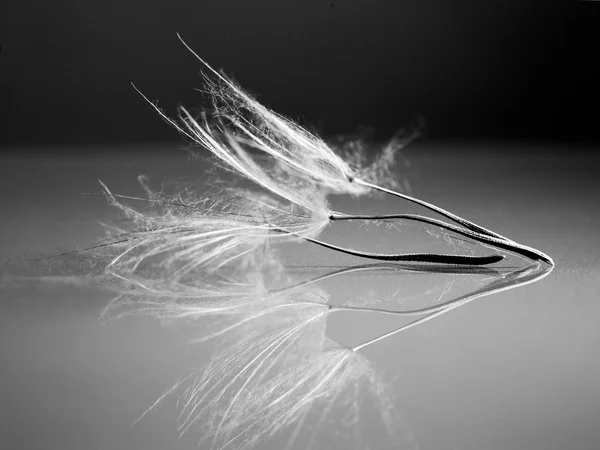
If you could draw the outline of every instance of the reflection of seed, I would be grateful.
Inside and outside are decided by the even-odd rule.
[[[218,326],[196,342],[217,338],[225,347],[219,346],[211,363],[174,386],[168,393],[181,392],[180,432],[184,433],[198,426],[206,439],[212,440],[212,448],[227,448],[237,444],[250,446],[272,435],[279,429],[297,424],[320,404],[325,415],[332,403],[359,393],[358,384],[376,395],[383,395],[369,363],[357,352],[387,337],[432,319],[474,299],[533,281],[545,273],[538,271],[540,264],[489,278],[490,282],[463,296],[414,311],[384,311],[366,307],[331,306],[328,293],[317,286],[317,281],[339,275],[388,266],[379,264],[346,268],[278,290],[266,291],[262,284],[260,272],[241,271],[212,290],[206,289],[206,298],[189,298],[190,303],[185,302],[177,295],[152,297],[153,292],[140,285],[138,308],[149,306],[147,314],[185,320],[208,318],[207,323]],[[326,317],[337,310],[415,317],[397,329],[349,348],[339,346],[325,336]],[[272,261],[265,269],[277,273],[277,261]],[[388,420],[389,407],[381,407],[382,420]],[[406,270],[420,273],[414,266],[406,266]],[[419,270],[432,271],[426,265]],[[377,397],[377,401],[385,403],[386,399]],[[480,269],[487,273],[496,273],[488,269]],[[357,405],[354,414],[360,412]],[[155,308],[162,303],[162,309]],[[287,277],[284,271],[280,276]],[[358,387],[349,392],[352,386]]]

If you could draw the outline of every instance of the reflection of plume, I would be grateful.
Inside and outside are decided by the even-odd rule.
[[[369,363],[361,356],[332,342],[325,334],[326,318],[330,309],[325,293],[315,286],[303,287],[254,298],[251,303],[241,303],[239,309],[210,313],[214,322],[209,333],[195,340],[202,343],[217,337],[221,343],[210,363],[202,369],[193,373],[175,386],[170,392],[179,391],[181,405],[180,424],[181,434],[193,430],[198,432],[206,443],[212,441],[211,448],[249,448],[259,441],[307,420],[309,416],[319,417],[338,404],[350,403],[355,414],[360,414],[359,396],[366,390],[380,394],[384,391],[378,384]],[[381,395],[377,398],[385,407],[381,408],[383,419],[392,426],[387,397]],[[196,317],[200,325],[205,317],[199,307]],[[145,313],[155,314],[157,310],[146,310]]]
[[[376,265],[351,267],[304,280],[290,280],[289,274],[277,269],[277,261],[273,259],[260,270],[238,272],[229,278],[220,277],[208,283],[204,290],[195,287],[185,296],[183,292],[167,295],[168,291],[133,283],[129,287],[131,293],[121,296],[108,307],[107,314],[117,316],[128,314],[146,314],[163,319],[192,321],[197,334],[194,342],[219,342],[211,363],[180,381],[169,393],[179,393],[181,406],[180,432],[198,431],[206,445],[210,442],[212,448],[250,448],[259,441],[285,429],[291,432],[290,448],[296,439],[302,439],[301,430],[309,430],[311,421],[324,422],[332,410],[342,406],[353,415],[348,422],[356,424],[364,409],[365,393],[373,393],[384,424],[391,430],[397,418],[389,407],[390,401],[368,362],[356,352],[389,336],[430,320],[472,300],[534,281],[546,275],[549,269],[542,269],[540,264],[502,272],[482,271],[483,278],[468,293],[454,296],[449,292],[442,300],[416,308],[382,310],[350,301],[345,305],[336,306],[329,302],[332,292],[325,291],[320,282],[342,276],[346,273],[371,272],[373,276],[392,269],[391,265]],[[381,314],[393,314],[402,319],[397,329],[348,348],[337,344],[325,335],[327,316],[336,311],[350,311]],[[395,275],[401,279],[433,270],[427,266],[396,268]],[[272,289],[265,273],[280,273],[279,277],[287,281],[287,287]],[[470,272],[454,270],[454,277]]]

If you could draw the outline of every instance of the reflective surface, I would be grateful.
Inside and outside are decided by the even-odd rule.
[[[436,146],[422,144],[409,150],[406,176],[414,194],[552,256],[557,267],[540,282],[524,284],[546,273],[544,267],[532,267],[513,257],[500,265],[468,273],[414,266],[376,265],[302,244],[290,244],[274,249],[267,267],[254,266],[244,272],[243,288],[220,287],[236,314],[218,314],[180,318],[182,301],[161,299],[159,310],[134,288],[127,298],[105,309],[115,294],[100,283],[73,284],[63,277],[102,273],[102,262],[80,255],[30,262],[28,258],[89,246],[104,232],[98,221],[119,223],[121,216],[100,197],[79,194],[100,192],[96,179],[102,179],[115,193],[142,196],[136,175],[144,173],[152,180],[196,175],[204,169],[175,150],[97,149],[84,155],[53,150],[4,158],[0,169],[3,199],[0,245],[5,260],[2,267],[1,340],[2,438],[9,448],[188,448],[233,447],[258,442],[257,448],[344,448],[503,449],[594,448],[600,445],[600,434],[596,429],[600,414],[600,352],[598,266],[600,247],[596,207],[598,158],[569,154],[568,149],[492,145]],[[322,240],[368,251],[444,251],[456,243],[444,242],[419,227],[335,223],[325,229]],[[419,211],[399,199],[353,199],[337,196],[330,200],[337,211],[362,214]],[[397,333],[392,332],[440,311],[450,313]],[[32,282],[30,274],[62,276],[61,282]],[[139,417],[179,380],[181,384],[138,421]],[[383,309],[401,314],[356,311],[351,308]]]

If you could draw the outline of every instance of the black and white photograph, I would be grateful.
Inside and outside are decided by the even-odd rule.
[[[155,0],[20,2],[4,1],[0,16],[0,449],[22,450],[596,450],[600,444],[600,0]]]

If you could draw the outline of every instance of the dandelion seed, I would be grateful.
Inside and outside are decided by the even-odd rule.
[[[268,192],[317,216],[322,222],[315,230],[319,230],[330,221],[363,219],[367,217],[351,216],[327,210],[325,196],[331,192],[359,195],[375,190],[418,204],[455,222],[460,226],[455,226],[421,216],[407,215],[386,216],[385,221],[401,219],[430,223],[463,234],[487,247],[498,247],[529,259],[540,260],[552,265],[552,259],[540,251],[517,243],[432,204],[376,184],[377,175],[386,174],[392,152],[388,149],[372,167],[371,174],[350,167],[343,159],[334,153],[324,141],[291,121],[265,107],[246,93],[223,74],[214,70],[191,49],[179,35],[180,40],[214,77],[204,75],[205,91],[211,98],[214,110],[209,113],[205,111],[199,120],[191,115],[187,109],[180,107],[179,122],[169,118],[154,104],[144,97],[158,112],[166,120],[190,140],[209,150],[216,158],[235,172],[262,187]],[[343,249],[318,241],[311,237],[312,241],[330,249],[366,258],[393,261],[411,261],[471,265],[490,264],[503,259],[498,254],[485,257],[469,257],[454,255],[411,254],[407,255],[386,255]],[[274,229],[285,233],[296,234],[293,230],[274,225]]]

